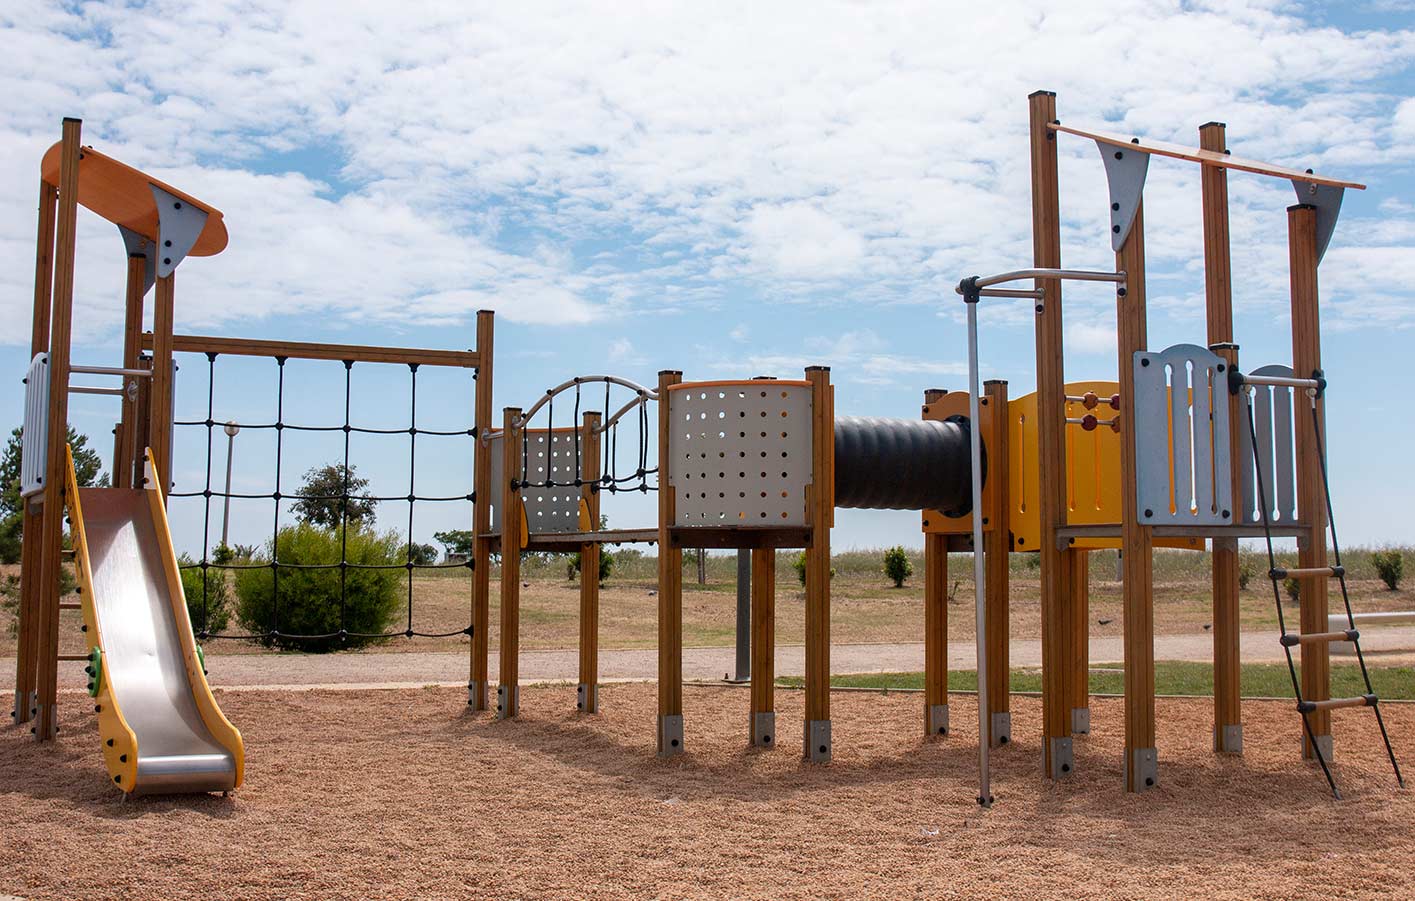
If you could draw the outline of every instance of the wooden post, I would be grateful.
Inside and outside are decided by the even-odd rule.
[[[125,320],[122,368],[138,369],[141,350],[146,268],[147,258],[141,254],[129,254],[125,298]],[[139,432],[137,425],[137,392],[126,393],[127,384],[136,381],[130,377],[123,377],[125,393],[121,403],[121,419],[115,444],[115,457],[113,465],[113,488],[135,488],[135,461],[141,456],[143,449],[134,445]]]
[[[658,391],[659,402],[658,581],[658,692],[657,752],[664,757],[680,754],[684,749],[684,732],[682,710],[682,551],[673,543],[672,530],[676,523],[676,499],[670,481],[671,464],[669,448],[670,438],[671,386],[682,382],[682,372],[665,370],[659,372]]]
[[[948,535],[926,532],[924,538],[924,705],[923,712],[925,736],[944,736],[949,728],[948,689]],[[943,389],[925,389],[924,394],[925,414],[928,406],[944,397],[946,393]]]
[[[580,614],[579,677],[577,709],[587,713],[599,713],[598,693],[599,564],[603,546],[595,542],[584,542],[580,550]],[[590,531],[598,531],[600,522],[600,496],[598,483],[600,475],[600,412],[585,412],[583,416],[581,443],[581,499],[587,511]]]
[[[1066,522],[1065,404],[1061,283],[1056,279],[1037,280],[1036,285],[1044,295],[1036,315],[1037,403],[1039,490],[1043,724],[1043,769],[1047,777],[1060,778],[1072,772],[1073,764],[1067,684],[1069,636],[1067,559],[1057,547],[1057,528]],[[1047,126],[1056,119],[1056,95],[1041,90],[1029,96],[1030,118],[1034,267],[1059,269],[1061,262],[1058,168],[1055,135]]]
[[[1136,435],[1133,420],[1134,393],[1133,354],[1146,350],[1147,338],[1143,203],[1137,209],[1131,229],[1116,257],[1116,268],[1127,273],[1124,293],[1117,292],[1119,392],[1123,404],[1120,416],[1123,582],[1123,606],[1125,713],[1125,774],[1127,791],[1138,792],[1152,788],[1158,781],[1155,729],[1152,556],[1152,530],[1142,524],[1137,504],[1137,476]]]
[[[1288,208],[1293,367],[1295,377],[1312,378],[1321,368],[1316,207],[1300,203]],[[1315,408],[1317,424],[1325,437],[1324,401],[1296,389],[1293,400],[1294,432],[1296,437],[1297,499],[1301,518],[1310,528],[1304,537],[1298,537],[1298,566],[1306,570],[1328,567],[1326,530],[1327,514],[1320,456],[1312,419]],[[1301,644],[1301,679],[1303,700],[1318,701],[1330,698],[1330,645],[1326,641]],[[1302,579],[1300,589],[1300,626],[1303,633],[1328,632],[1328,582],[1324,579]],[[1307,715],[1311,730],[1328,761],[1333,753],[1330,710],[1319,710]],[[1303,756],[1315,756],[1304,731]]]
[[[774,702],[775,598],[776,552],[770,548],[751,549],[751,636],[750,647],[751,669],[751,744],[757,747],[774,748],[776,736]]]
[[[39,624],[42,513],[28,498],[22,504],[21,591],[20,596],[15,688],[12,717],[17,724],[30,721],[35,712]],[[31,357],[46,351],[49,346],[49,330],[53,273],[57,187],[41,179],[39,197],[32,326]]]
[[[36,662],[37,674],[37,723],[33,730],[38,741],[53,740],[58,732],[56,704],[60,601],[59,589],[64,515],[64,473],[67,467],[67,422],[75,260],[77,203],[81,138],[81,121],[65,117],[63,125],[54,258],[53,293],[49,350],[49,395],[47,453],[40,527],[39,582],[36,591],[38,633]]]
[[[807,491],[808,519],[811,530],[811,545],[806,551],[805,654],[805,720],[803,732],[804,757],[812,762],[828,762],[831,757],[830,684],[830,593],[831,568],[830,535],[834,510],[834,477],[833,396],[829,367],[807,367],[805,376],[812,386],[813,452],[813,480]]]
[[[174,283],[175,273],[156,279],[154,302],[153,345],[148,438],[159,470],[160,486],[165,500],[170,490],[172,466],[171,456],[172,440]]]
[[[1070,649],[1071,655],[1068,678],[1071,727],[1074,734],[1089,734],[1089,564],[1090,554],[1086,549],[1068,549],[1070,588]]]
[[[1240,701],[1239,560],[1237,538],[1213,538],[1212,543],[1212,609],[1214,652],[1214,751],[1222,753],[1241,753],[1243,732]],[[1201,166],[1204,239],[1207,335],[1209,344],[1232,368],[1238,364],[1233,328],[1227,170],[1216,166]],[[1242,419],[1236,396],[1229,405],[1230,460],[1234,503],[1242,496],[1242,478],[1238,464],[1243,443],[1249,441],[1247,425]],[[1223,153],[1226,149],[1226,131],[1224,123],[1209,122],[1199,128],[1200,148]]]
[[[481,309],[476,316],[477,363],[474,405],[474,424],[478,438],[474,458],[473,558],[472,629],[467,704],[475,711],[487,710],[488,704],[490,619],[489,615],[491,528],[490,510],[493,497],[500,497],[501,488],[491,484],[492,459],[487,440],[493,428],[493,374],[494,312]]]
[[[522,478],[522,444],[525,435],[517,422],[522,412],[520,408],[505,408],[503,416],[503,435],[502,446],[504,482],[499,486],[502,500],[500,545],[501,551],[500,670],[497,707],[498,719],[514,718],[519,713],[519,687],[518,683],[521,523],[524,513],[519,483]]]
[[[1010,574],[1009,565],[1011,540],[1010,529],[1008,383],[1003,380],[984,381],[984,396],[979,402],[992,408],[991,431],[985,436],[988,453],[988,479],[992,481],[991,505],[985,513],[986,619],[989,669],[988,682],[990,745],[996,748],[1010,743]]]

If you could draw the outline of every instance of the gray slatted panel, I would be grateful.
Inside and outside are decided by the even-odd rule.
[[[1268,519],[1273,522],[1297,522],[1298,518],[1294,459],[1295,449],[1293,429],[1293,392],[1289,388],[1258,385],[1246,396],[1245,403],[1251,406],[1256,426],[1258,447],[1256,458],[1260,464],[1264,490],[1268,503]],[[1242,442],[1244,448],[1242,478],[1244,523],[1260,523],[1263,519],[1258,512],[1253,453],[1247,449],[1252,436],[1249,441]],[[1291,378],[1294,374],[1290,367],[1278,363],[1256,368],[1251,374]]]
[[[28,368],[25,380],[25,404],[23,415],[20,491],[22,496],[27,497],[42,491],[47,459],[49,379],[47,354],[41,353],[34,356]]]
[[[524,482],[539,483],[549,480],[560,483],[573,483],[580,471],[582,451],[577,456],[574,432],[549,432],[544,429],[525,430],[527,472],[523,476]],[[525,507],[528,534],[553,534],[579,531],[579,510],[580,488],[572,487],[525,487],[521,492]],[[486,450],[491,456],[493,494],[491,500],[491,530],[499,532],[501,519],[501,486],[504,481],[502,455],[503,434],[498,433],[493,435]]]
[[[1135,394],[1129,403],[1137,450],[1137,492],[1142,524],[1221,525],[1233,523],[1226,379],[1226,366],[1221,358],[1198,345],[1176,345],[1158,353],[1140,352],[1134,356]]]
[[[688,385],[669,391],[665,415],[670,416],[669,483],[676,496],[676,526],[806,526],[805,489],[812,479],[812,407],[810,387],[762,380],[748,385]]]

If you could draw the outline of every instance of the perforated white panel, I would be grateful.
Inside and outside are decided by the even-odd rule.
[[[524,457],[527,470],[522,480],[531,483],[573,483],[582,469],[574,432],[532,429],[525,432],[526,450]],[[527,531],[532,534],[579,532],[579,511],[580,489],[571,485],[567,487],[526,487],[521,490],[527,518]],[[498,433],[492,436],[487,452],[491,454],[492,484],[494,488],[491,511],[493,532],[500,529],[501,505],[500,486],[504,483],[503,448],[504,435]]]
[[[810,386],[764,380],[740,385],[689,384],[669,391],[665,416],[670,416],[669,484],[676,495],[676,525],[706,527],[739,526],[799,526],[807,524],[805,489],[812,481],[812,399]]]

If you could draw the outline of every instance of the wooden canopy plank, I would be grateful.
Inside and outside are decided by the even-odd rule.
[[[382,363],[432,365],[475,369],[482,360],[476,351],[463,351],[296,342],[210,336],[176,335],[173,339],[173,350],[178,352],[211,353],[234,355],[311,359]],[[143,333],[142,340],[144,349],[152,349],[152,333]]]
[[[79,180],[77,196],[78,203],[106,220],[135,232],[155,242],[159,240],[157,204],[149,186],[156,186],[209,215],[188,256],[210,256],[218,254],[227,247],[228,237],[221,211],[154,177],[87,146],[81,150]],[[60,143],[55,143],[44,155],[41,165],[41,177],[50,184],[58,184],[60,165]]]
[[[1366,185],[1234,156],[1219,151],[1196,148],[1145,138],[1137,138],[1108,132],[1084,130],[1051,122],[1048,127],[1052,130],[1117,145],[1129,146],[1136,151],[1194,162],[1202,165],[1237,170],[1256,174],[1337,187],[1364,190]]]

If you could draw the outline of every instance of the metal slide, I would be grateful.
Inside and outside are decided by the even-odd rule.
[[[86,634],[91,649],[88,673],[98,715],[102,749],[112,782],[126,793],[147,794],[229,791],[242,784],[244,747],[239,733],[222,714],[210,692],[190,624],[160,488],[156,484],[150,449],[147,453],[145,489],[77,488],[70,453],[65,498],[71,525]]]

